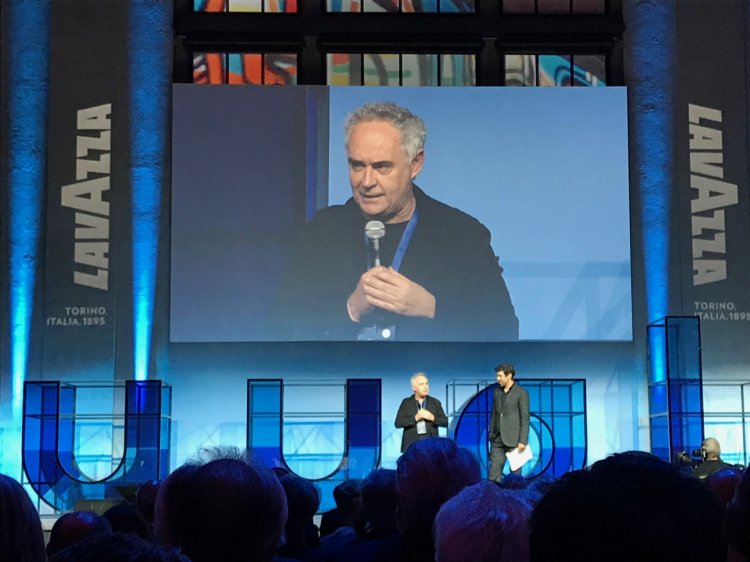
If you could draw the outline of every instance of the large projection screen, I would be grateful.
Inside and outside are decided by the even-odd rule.
[[[626,92],[624,88],[484,88],[288,87],[175,85],[174,92],[172,193],[171,342],[236,342],[316,340],[479,341],[548,340],[571,341],[632,340]],[[410,160],[397,123],[372,116],[395,105],[422,119],[427,131],[422,155]],[[353,126],[347,153],[344,126],[348,114],[374,102],[383,102]],[[376,252],[365,234],[366,222],[383,219],[385,233]],[[413,201],[418,212],[412,214],[403,201]],[[377,258],[384,260],[381,268],[373,269]]]

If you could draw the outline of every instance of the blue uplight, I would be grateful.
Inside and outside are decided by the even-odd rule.
[[[639,3],[632,11],[629,29],[634,75],[630,83],[631,103],[631,115],[635,137],[637,172],[640,191],[645,269],[647,314],[649,324],[668,315],[668,293],[670,189],[673,179],[673,124],[675,24],[675,8],[673,2]]]
[[[163,184],[171,88],[171,73],[172,1],[135,0],[130,3],[129,37],[130,51],[130,110],[131,143],[133,300],[134,304],[134,376],[136,380],[146,380],[148,376],[153,319],[159,238],[159,222]]]
[[[36,277],[37,257],[45,176],[46,139],[48,86],[50,2],[46,0],[11,0],[7,6],[10,38],[7,44],[10,51],[9,96],[9,169],[10,297],[10,337],[12,388],[12,408],[14,418],[20,416],[27,369]]]
[[[648,331],[650,360],[649,363],[649,383],[660,383],[666,381],[667,377],[667,355],[666,357],[667,347],[665,328],[654,327],[650,327]]]

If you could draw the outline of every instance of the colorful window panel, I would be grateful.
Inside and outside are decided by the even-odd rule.
[[[548,87],[575,86],[606,86],[607,62],[605,55],[532,55],[510,54],[505,56],[505,86],[544,86]]]
[[[327,54],[327,85],[403,86],[476,86],[476,55],[440,54]]]
[[[375,13],[379,12],[400,13],[475,13],[476,0],[327,0],[327,12],[344,12]]]
[[[606,10],[606,0],[503,0],[502,5],[504,13],[512,14],[517,13],[562,14],[603,14]]]
[[[230,53],[195,53],[193,57],[193,82],[197,84],[251,84],[274,85],[297,85],[297,54],[269,53],[264,54]]]
[[[250,12],[273,13],[297,13],[297,8],[298,0],[194,0],[194,11],[199,12]]]

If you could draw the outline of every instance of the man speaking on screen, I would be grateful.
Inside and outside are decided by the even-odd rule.
[[[352,195],[346,204],[320,209],[304,228],[272,310],[269,339],[292,340],[320,340],[394,339],[400,341],[506,341],[518,339],[518,322],[487,228],[470,215],[433,199],[414,183],[425,164],[426,127],[423,121],[408,110],[388,101],[364,104],[346,117],[345,141]],[[459,192],[468,186],[456,185]]]

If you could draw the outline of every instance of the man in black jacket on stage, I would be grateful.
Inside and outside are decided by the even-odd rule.
[[[428,396],[429,390],[429,381],[423,373],[418,373],[412,377],[411,382],[414,395],[405,398],[400,405],[395,422],[395,427],[404,429],[401,450],[402,454],[413,443],[426,438],[439,436],[438,427],[448,427],[448,420],[438,399]]]
[[[495,370],[499,387],[494,389],[490,424],[488,435],[491,447],[490,452],[490,458],[489,479],[497,482],[501,481],[507,453],[517,448],[519,453],[523,452],[528,445],[528,440],[530,421],[530,403],[528,391],[523,388],[515,382],[515,368],[509,364],[500,364]],[[521,467],[511,472],[521,475]]]
[[[425,161],[426,124],[406,109],[391,103],[377,102],[364,105],[346,118],[345,135],[352,196],[345,204],[321,209],[304,227],[273,306],[267,336],[270,340],[340,340],[375,339],[386,330],[397,341],[517,341],[520,327],[497,259],[490,243],[490,231],[475,218],[430,197],[413,183]],[[378,250],[365,234],[365,225],[370,221],[380,221],[384,227]]]

